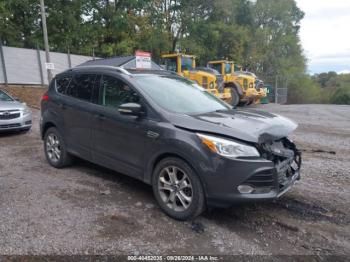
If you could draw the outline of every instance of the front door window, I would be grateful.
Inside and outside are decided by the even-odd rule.
[[[104,75],[102,81],[102,85],[100,91],[100,104],[107,107],[118,108],[121,104],[128,103],[139,103],[139,97],[137,93],[124,82],[114,77]]]

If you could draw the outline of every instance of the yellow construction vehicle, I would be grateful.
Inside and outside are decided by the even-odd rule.
[[[267,95],[267,90],[264,86],[264,82],[260,79],[253,73],[248,71],[242,71],[243,74],[250,76],[255,78],[255,88],[257,92],[256,97],[254,100],[255,105],[256,104],[259,104],[261,98],[265,98]]]
[[[255,87],[256,75],[255,77],[251,75],[247,74],[247,72],[242,71],[242,67],[234,64],[234,62],[226,60],[219,60],[215,61],[208,61],[208,67],[212,68],[218,71],[223,75],[224,83],[225,88],[243,89],[243,94],[239,98],[241,99],[236,102],[245,105],[255,102],[258,98],[259,93]]]
[[[175,72],[180,75],[196,82],[201,86],[207,90],[207,91],[224,100],[233,106],[235,106],[238,104],[237,99],[239,102],[239,98],[243,93],[242,89],[237,91],[230,88],[224,88],[223,75],[222,77],[221,73],[209,68],[196,68],[196,56],[179,53],[174,54],[166,54],[162,55],[162,62],[167,70]]]

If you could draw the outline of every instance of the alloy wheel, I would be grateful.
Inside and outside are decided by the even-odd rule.
[[[184,171],[177,167],[173,166],[168,166],[161,171],[158,181],[158,188],[160,196],[162,200],[166,205],[166,206],[175,211],[180,212],[184,211],[188,209],[192,202],[193,196],[193,190],[191,182],[188,176]]]
[[[50,133],[47,138],[46,141],[46,149],[49,160],[55,163],[59,161],[61,157],[61,149],[60,142],[56,134]]]

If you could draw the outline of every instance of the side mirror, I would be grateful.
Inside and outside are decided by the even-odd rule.
[[[123,104],[118,107],[118,111],[120,114],[134,116],[139,116],[143,114],[142,108],[140,104],[134,103],[126,103],[124,104]]]

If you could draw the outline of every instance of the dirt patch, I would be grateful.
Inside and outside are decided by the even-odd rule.
[[[92,196],[97,193],[96,192],[89,190],[83,190],[81,189],[79,190],[76,189],[72,191],[66,190],[61,190],[57,192],[54,192],[53,195],[66,202],[67,202],[73,206],[82,208],[91,207],[91,206],[93,198]]]
[[[341,225],[350,225],[350,216],[340,211],[333,208],[332,209],[322,206],[315,204],[308,203],[293,199],[289,198],[284,198],[275,202],[276,207],[285,209],[289,212],[294,216],[299,219],[316,222],[317,221],[325,221],[336,224]]]
[[[112,238],[129,237],[136,234],[139,234],[142,229],[142,226],[138,223],[136,219],[134,218],[119,214],[111,214],[113,215],[108,215],[100,217],[96,221],[98,225],[102,227],[103,228],[99,230],[99,237],[108,238]]]

